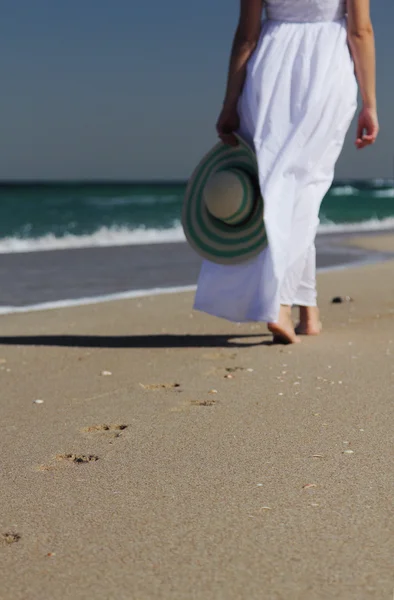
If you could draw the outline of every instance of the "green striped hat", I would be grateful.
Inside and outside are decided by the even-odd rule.
[[[188,242],[199,255],[213,262],[221,264],[233,264],[240,263],[255,256],[267,246],[267,240],[263,218],[263,200],[259,188],[257,163],[255,154],[246,142],[237,135],[239,143],[236,147],[219,142],[204,156],[190,178],[185,195],[182,214],[182,225]]]

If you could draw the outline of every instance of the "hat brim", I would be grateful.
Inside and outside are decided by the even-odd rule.
[[[238,146],[228,146],[221,142],[217,143],[203,158],[194,171],[188,183],[185,195],[182,213],[182,224],[185,235],[189,243],[200,256],[213,262],[221,264],[237,264],[252,258],[262,251],[267,245],[267,238],[264,225],[263,202],[258,185],[258,169],[255,153],[243,139],[237,135]],[[206,208],[203,196],[203,190],[209,178],[218,170],[237,168],[247,171],[256,182],[257,195],[253,210],[248,218],[238,225],[229,225],[213,217]]]

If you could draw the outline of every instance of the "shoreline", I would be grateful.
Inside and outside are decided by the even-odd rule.
[[[145,290],[133,290],[102,296],[96,296],[74,299],[67,299],[56,301],[23,306],[0,306],[0,317],[8,315],[55,310],[74,307],[95,305],[125,300],[131,300],[141,298],[145,298],[175,294],[193,292],[197,289],[197,285],[191,285],[187,286],[183,286],[164,288],[153,288]],[[318,268],[316,273],[328,273],[375,265],[381,263],[390,261],[393,257],[389,257],[384,259],[368,259],[357,262],[351,262],[339,265]]]
[[[0,256],[0,314],[46,310],[82,305],[92,305],[110,301],[189,291],[195,288],[202,261],[186,243],[175,242],[159,244],[59,250],[27,253],[13,253]],[[385,261],[394,257],[394,244],[389,241],[394,238],[394,232],[377,232],[319,234],[316,239],[318,272],[341,270]]]

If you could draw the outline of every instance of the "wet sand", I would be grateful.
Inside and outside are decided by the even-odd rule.
[[[394,491],[392,438],[394,374],[394,261],[318,275],[324,335],[304,340],[298,347],[273,346],[264,326],[256,324],[238,326],[191,311],[192,294],[186,293],[0,317],[1,447],[0,524],[1,600],[174,599],[320,600],[325,599],[353,600],[392,598],[394,586],[394,529],[391,510]],[[331,304],[333,296],[350,296],[354,301]]]
[[[38,304],[98,297],[159,288],[191,286],[196,283],[201,263],[200,259],[186,243],[168,243],[145,245],[59,250],[23,253],[0,254],[0,311],[7,307],[24,307]],[[354,236],[358,241],[361,234],[324,234],[317,237],[317,265],[319,269],[337,268],[345,265],[382,260],[394,255],[394,249],[379,249],[352,243]],[[365,233],[362,238],[368,245],[369,236]],[[375,234],[373,238],[381,238]]]
[[[345,242],[348,246],[361,248],[365,250],[371,250],[375,252],[389,253],[394,252],[394,236],[393,232],[389,233],[381,233],[380,235],[360,236],[355,236],[346,240]]]

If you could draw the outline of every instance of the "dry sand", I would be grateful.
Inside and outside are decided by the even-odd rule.
[[[191,311],[192,295],[183,294],[1,317],[0,379],[1,385],[0,600],[84,600],[88,599],[249,600],[392,599],[394,586],[393,461],[394,373],[394,263],[322,274],[319,278],[324,336],[306,339],[297,347],[272,346],[263,325],[238,326]],[[331,305],[332,296],[351,296],[355,301]]]

